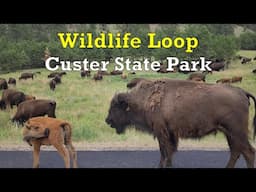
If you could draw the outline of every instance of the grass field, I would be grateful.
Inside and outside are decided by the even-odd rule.
[[[134,77],[154,78],[159,78],[166,77],[176,79],[186,79],[188,75],[177,73],[160,74],[153,72],[139,72],[135,75],[129,75],[128,79],[123,80],[118,76],[105,76],[102,82],[95,82],[89,78],[82,79],[79,72],[70,72],[62,78],[62,84],[57,86],[54,92],[50,90],[48,84],[49,80],[47,76],[50,72],[45,69],[37,69],[36,71],[41,71],[41,74],[36,76],[35,80],[17,81],[16,89],[23,91],[27,94],[31,94],[41,99],[54,99],[57,103],[56,113],[57,117],[69,121],[73,126],[73,140],[77,143],[84,142],[91,146],[101,143],[101,146],[108,145],[136,146],[138,147],[157,146],[157,142],[150,136],[144,133],[137,132],[132,129],[127,131],[125,135],[118,135],[104,122],[107,115],[110,102],[114,94],[120,92],[127,91],[126,87],[126,83]],[[244,77],[242,83],[237,83],[232,85],[238,86],[256,95],[256,76],[251,71],[256,68],[256,61],[243,65],[237,60],[231,63],[228,70],[217,72],[207,76],[207,82],[214,83],[217,79],[225,77],[231,77],[235,75],[240,75]],[[22,144],[21,127],[17,128],[10,120],[16,111],[16,106],[13,110],[5,111],[0,111],[0,145],[3,146],[9,144]],[[205,145],[205,141],[208,145],[217,146],[221,142],[225,144],[225,140],[221,133],[216,136],[208,136],[200,141],[187,140],[188,145],[198,144]],[[256,56],[256,51],[240,51],[239,54],[243,56],[252,57]],[[0,75],[0,77],[8,79],[10,76],[18,79],[20,72]],[[250,130],[252,130],[252,119],[254,112],[253,105],[250,106]],[[29,72],[34,70],[25,70]]]

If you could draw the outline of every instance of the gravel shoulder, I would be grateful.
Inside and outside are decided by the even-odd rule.
[[[135,151],[133,150],[140,151],[155,150],[159,150],[158,143],[155,139],[154,141],[150,142],[141,142],[137,143],[121,141],[119,142],[72,142],[75,147],[77,151],[131,151]],[[229,149],[227,144],[225,140],[216,142],[217,141],[201,140],[180,140],[178,150],[196,150],[219,151],[224,151],[229,150]],[[30,150],[34,149],[25,142],[14,143],[12,142],[0,142],[0,151],[32,151]],[[42,146],[42,150],[48,151],[53,151],[56,149],[52,146]]]

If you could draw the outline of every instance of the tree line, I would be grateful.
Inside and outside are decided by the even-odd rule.
[[[230,24],[158,24],[153,25],[147,24],[0,24],[0,72],[12,71],[20,69],[44,67],[44,62],[46,54],[49,56],[58,56],[64,60],[81,60],[85,58],[93,60],[100,60],[114,58],[118,56],[127,57],[134,59],[141,59],[148,58],[152,60],[163,60],[168,56],[175,56],[182,59],[191,60],[203,56],[209,59],[228,59],[234,57],[236,53],[239,49],[256,49],[256,32],[251,29],[256,29],[255,25],[249,25],[249,30],[244,32],[240,36],[236,36],[234,30],[236,25]],[[64,49],[61,45],[57,35],[58,32],[68,32],[92,32],[95,36],[102,32],[111,32],[114,34],[118,32],[122,34],[129,32],[135,36],[139,37],[144,42],[139,49],[127,48],[129,49],[99,49],[95,48],[91,49],[72,49],[68,48]],[[179,37],[184,37],[194,36],[198,38],[199,42],[199,47],[189,54],[183,50],[174,48],[167,49],[163,48],[155,49],[148,49],[147,44],[148,40],[147,33],[152,31],[156,32],[158,40],[167,36],[172,38]]]

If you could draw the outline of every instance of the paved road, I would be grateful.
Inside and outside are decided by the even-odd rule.
[[[159,151],[78,151],[78,164],[80,168],[153,168],[157,167],[160,156]],[[221,168],[225,167],[229,157],[229,152],[225,151],[180,151],[174,154],[173,160],[173,164],[174,168]],[[0,168],[31,168],[32,164],[32,152],[28,151],[0,151]],[[40,168],[64,168],[64,163],[62,159],[56,151],[42,151],[40,158]],[[237,163],[236,168],[244,168],[246,167],[244,159],[241,156]]]

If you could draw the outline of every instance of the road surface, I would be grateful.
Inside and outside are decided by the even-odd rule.
[[[78,151],[78,164],[79,168],[157,168],[160,157],[159,151]],[[173,160],[173,168],[224,168],[229,158],[229,151],[201,151],[193,150],[191,151],[179,151],[174,155]],[[31,168],[32,164],[32,151],[0,151],[0,168]],[[64,164],[63,160],[56,151],[41,151],[40,158],[40,168],[63,168]],[[242,156],[241,156],[236,165],[237,168],[246,168],[245,162]]]

